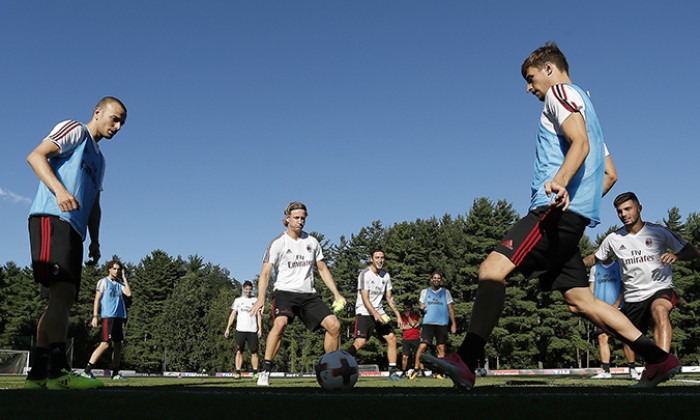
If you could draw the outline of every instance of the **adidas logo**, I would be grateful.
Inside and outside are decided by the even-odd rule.
[[[622,251],[628,249],[623,245],[625,244],[621,244],[619,250]]]
[[[513,242],[512,238],[501,243],[501,245],[509,249],[509,250],[513,250]]]
[[[289,248],[286,252],[286,254],[292,254],[293,253]]]

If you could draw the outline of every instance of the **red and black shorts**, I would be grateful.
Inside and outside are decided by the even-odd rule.
[[[288,323],[292,323],[295,317],[298,316],[309,330],[315,331],[321,328],[321,324],[326,317],[333,314],[330,308],[323,301],[318,293],[301,293],[278,290],[273,292],[272,303],[272,312],[273,320],[279,316],[284,316],[288,318]]]
[[[359,338],[367,340],[371,337],[372,334],[376,332],[376,336],[380,339],[384,340],[385,337],[395,332],[391,322],[387,323],[377,323],[373,316],[369,315],[356,315],[353,338]]]
[[[56,282],[66,282],[74,284],[76,288],[76,297],[80,286],[82,267],[83,245],[82,237],[70,224],[56,216],[31,216],[28,223],[29,229],[32,264],[34,280],[47,287]]]
[[[658,299],[663,299],[668,301],[672,304],[672,309],[676,307],[678,299],[676,291],[670,288],[666,288],[658,291],[649,298],[639,302],[625,302],[621,310],[622,312],[634,325],[638,329],[645,335],[653,321],[651,309],[654,301]]]
[[[563,212],[559,209],[547,206],[542,206],[532,210],[512,227],[495,250],[510,259],[526,278],[539,277],[540,281],[540,286],[543,291],[558,290],[564,290],[575,287],[588,287],[588,278],[579,248],[579,242],[585,230],[589,223],[589,219],[569,211]]]
[[[126,321],[122,318],[103,318],[102,321],[101,337],[101,341],[106,342],[112,341],[115,342],[120,342],[124,340],[123,331],[123,326]]]
[[[246,332],[236,331],[236,351],[243,352],[247,343],[249,351],[252,353],[257,353],[259,348],[259,340],[257,332]]]

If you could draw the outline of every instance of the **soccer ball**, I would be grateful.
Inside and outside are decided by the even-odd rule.
[[[317,381],[324,390],[330,391],[351,389],[357,381],[359,374],[357,361],[346,351],[339,350],[328,353],[321,357],[315,368]]]

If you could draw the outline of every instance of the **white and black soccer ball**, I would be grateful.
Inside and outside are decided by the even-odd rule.
[[[351,389],[357,381],[359,374],[357,361],[346,351],[339,350],[328,353],[321,357],[315,368],[317,381],[322,388],[329,391],[344,390]]]

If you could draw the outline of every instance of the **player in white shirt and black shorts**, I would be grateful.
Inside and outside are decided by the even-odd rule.
[[[671,265],[677,261],[700,258],[700,254],[694,246],[665,227],[657,224],[644,222],[641,217],[642,207],[635,193],[627,192],[618,196],[614,201],[618,216],[624,227],[606,236],[594,254],[586,258],[586,264],[591,265],[598,261],[605,261],[613,255],[617,256],[621,267],[625,304],[621,310],[643,334],[647,332],[651,322],[655,325],[654,332],[654,340],[657,345],[667,352],[671,349],[672,329],[669,315],[677,303],[678,296],[673,282]]]
[[[389,317],[384,310],[382,302],[384,297],[396,316],[399,328],[403,327],[401,316],[393,300],[391,277],[383,268],[385,257],[383,250],[375,249],[370,256],[371,264],[360,272],[358,277],[355,326],[354,331],[354,342],[347,350],[351,355],[356,356],[357,352],[361,349],[376,331],[376,335],[387,343],[387,356],[389,367],[389,380],[399,380],[403,379],[398,375],[397,357],[398,359],[397,339]]]
[[[251,354],[251,363],[253,370],[253,377],[257,380],[259,360],[258,357],[259,341],[262,329],[262,317],[260,312],[251,312],[250,310],[257,300],[252,294],[253,284],[249,281],[245,281],[242,288],[243,295],[235,299],[231,308],[232,310],[224,334],[226,338],[229,338],[231,325],[237,319],[235,340],[236,342],[236,348],[235,361],[236,373],[235,378],[239,380],[242,376],[241,371],[243,358],[242,354],[247,344],[249,350]]]
[[[272,305],[273,326],[267,337],[264,362],[256,384],[260,386],[268,386],[272,362],[280,346],[283,333],[287,326],[297,317],[312,331],[325,329],[324,348],[326,353],[339,349],[340,322],[329,307],[315,290],[313,270],[314,265],[318,268],[319,274],[337,302],[345,300],[339,293],[332,275],[324,260],[324,256],[318,240],[302,230],[307,216],[306,206],[299,202],[292,202],[286,207],[283,222],[287,229],[273,240],[267,248],[264,256],[262,268],[258,283],[258,299],[251,309],[251,313],[256,313],[264,308],[267,289],[273,270],[276,274],[273,290]]]

